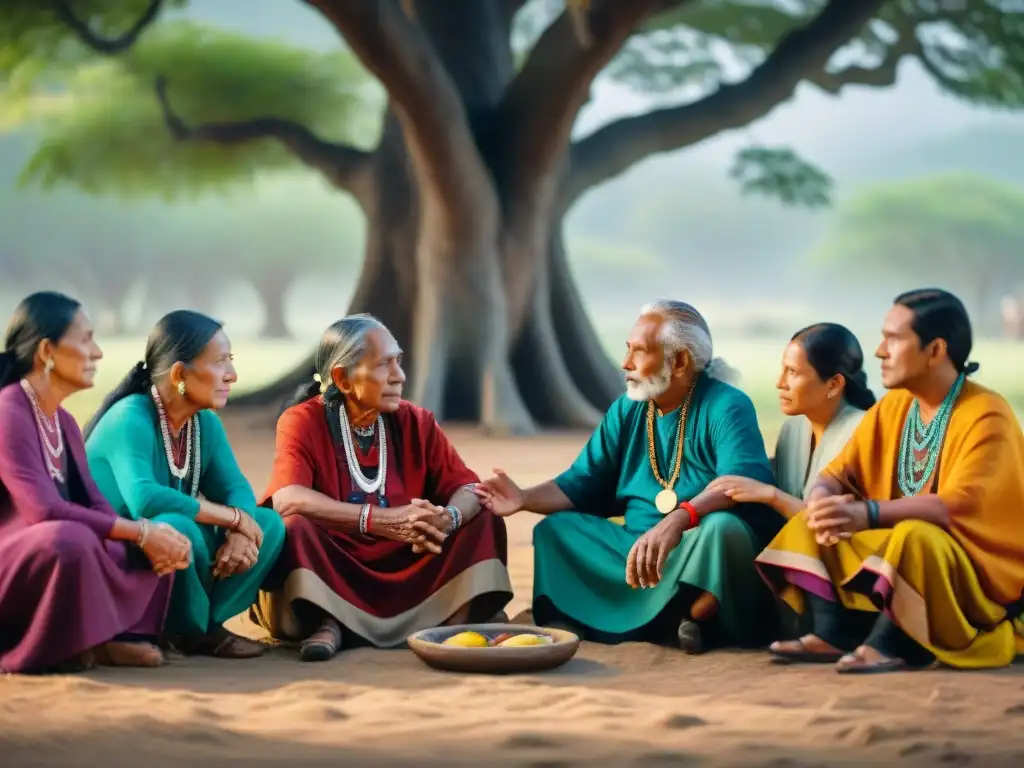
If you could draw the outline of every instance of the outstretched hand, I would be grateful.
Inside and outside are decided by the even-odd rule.
[[[525,502],[525,497],[521,488],[501,469],[494,468],[494,476],[473,486],[473,490],[483,507],[492,513],[500,517],[506,517],[514,514],[522,510]]]

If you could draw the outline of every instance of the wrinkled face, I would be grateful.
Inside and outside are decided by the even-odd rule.
[[[63,382],[70,392],[89,388],[93,386],[98,361],[103,357],[102,351],[94,339],[94,332],[91,320],[85,311],[79,308],[72,323],[58,343],[44,342],[40,347],[41,363],[45,366],[47,360],[52,358],[53,366],[50,372],[51,379]]]
[[[374,329],[367,334],[368,350],[362,360],[347,373],[338,368],[331,372],[335,384],[345,397],[361,410],[388,413],[397,411],[401,401],[404,383],[406,379],[402,366],[402,349],[392,335],[384,329]]]
[[[644,401],[658,397],[664,393],[670,385],[673,373],[671,361],[666,359],[664,345],[659,338],[664,320],[654,314],[640,317],[629,335],[626,346],[626,354],[621,367],[625,373],[627,396],[634,401]]]
[[[945,340],[937,339],[922,348],[920,338],[912,328],[914,316],[911,310],[901,305],[894,305],[887,314],[882,329],[882,340],[874,354],[881,360],[881,377],[883,385],[888,389],[904,388],[910,383],[927,376],[933,365],[945,356]]]
[[[185,383],[185,397],[195,406],[200,409],[222,409],[227,403],[232,385],[237,381],[230,341],[222,329],[213,336],[200,355],[190,364],[176,363],[170,374],[172,387],[177,387],[178,380]]]
[[[811,413],[818,413],[841,394],[843,386],[842,377],[837,376],[823,382],[808,360],[803,346],[797,342],[790,342],[783,355],[782,369],[777,385],[781,410],[786,416],[805,415]]]

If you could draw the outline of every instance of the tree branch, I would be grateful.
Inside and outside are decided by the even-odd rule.
[[[517,76],[510,84],[498,109],[498,121],[508,131],[501,142],[509,148],[504,155],[510,160],[505,183],[510,196],[523,201],[533,200],[536,208],[545,206],[551,195],[539,194],[543,185],[564,155],[564,150],[579,111],[586,102],[594,79],[633,33],[641,20],[660,9],[691,0],[595,0],[588,9],[588,41],[580,39],[569,11],[563,12],[540,37]]]
[[[101,38],[93,32],[86,21],[77,17],[71,9],[67,0],[52,0],[53,7],[58,19],[71,29],[83,44],[97,52],[106,55],[115,55],[125,51],[131,47],[146,28],[155,21],[163,5],[163,0],[152,0],[144,13],[128,31],[116,38]]]
[[[884,4],[885,0],[833,0],[808,24],[789,33],[781,40],[771,55],[742,82],[720,86],[715,92],[696,102],[614,121],[575,143],[572,149],[570,170],[563,188],[564,204],[567,208],[587,190],[621,173],[649,155],[691,146],[723,131],[744,126],[766,115],[777,106],[791,98],[800,82],[807,79],[833,92],[845,85],[877,77],[885,85],[890,70],[895,74],[896,61],[883,63],[880,73],[867,74],[867,70],[855,66],[835,75],[825,75],[825,68],[835,52],[854,37]]]
[[[497,198],[490,178],[477,152],[464,105],[454,82],[422,29],[411,16],[412,7],[403,9],[397,0],[304,0],[331,21],[366,67],[383,85],[401,123],[419,186],[435,191],[448,225],[455,230],[467,227],[496,229],[498,217]],[[436,196],[426,194],[423,201],[433,205]],[[458,214],[472,212],[468,217]]]
[[[190,126],[174,111],[168,99],[166,78],[160,77],[156,82],[156,93],[168,131],[177,141],[210,142],[226,146],[234,146],[262,139],[275,139],[290,150],[297,159],[324,174],[335,187],[349,192],[363,205],[368,201],[372,154],[350,146],[328,142],[319,138],[304,126],[286,119],[274,117],[261,117],[243,121],[210,123]]]

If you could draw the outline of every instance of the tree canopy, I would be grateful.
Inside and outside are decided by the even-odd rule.
[[[318,154],[343,152],[344,141],[363,147],[377,135],[384,101],[380,90],[349,50],[322,52],[178,20],[155,23],[162,9],[188,6],[187,0],[8,0],[0,24],[0,74],[3,78],[3,124],[42,120],[47,132],[23,179],[45,184],[71,183],[93,192],[184,194],[252,178],[257,171],[285,167],[298,159],[322,168]],[[747,125],[790,97],[801,80],[835,94],[847,85],[882,87],[894,84],[901,61],[914,58],[945,91],[982,106],[1024,107],[1024,12],[1014,0],[864,0],[862,12],[852,13],[841,0],[636,0],[638,21],[610,54],[603,75],[636,89],[683,102],[648,114],[619,119],[577,142],[580,164],[606,155],[577,185],[583,190],[615,175],[650,153],[686,147],[722,130]],[[779,196],[785,203],[819,205],[829,202],[830,176],[800,159],[791,148],[750,147],[740,152],[732,174],[748,191]],[[522,69],[554,32],[562,3],[557,0],[507,1],[515,11],[513,35]],[[575,2],[601,24],[600,8],[623,0]]]
[[[128,193],[191,194],[300,162],[355,198],[368,220],[367,254],[350,310],[379,312],[408,352],[410,397],[444,418],[470,418],[499,429],[529,431],[537,423],[592,425],[623,385],[599,346],[566,262],[561,219],[583,194],[652,155],[693,146],[713,136],[751,124],[790,99],[803,84],[835,95],[848,86],[891,87],[905,62],[916,61],[945,92],[979,106],[1018,109],[1024,106],[1024,11],[1019,0],[567,0],[487,0],[278,0],[311,8],[344,39],[345,49],[320,52],[159,16],[163,8],[184,6],[182,0],[10,0],[0,28],[6,123],[40,121],[46,137],[25,173],[26,181]],[[831,200],[831,178],[786,146],[746,146],[730,172],[746,192],[772,195],[791,205],[821,206]],[[645,113],[618,117],[580,137],[572,130],[597,78],[605,76],[658,96],[660,105]],[[310,375],[308,360],[279,391],[289,391]]]

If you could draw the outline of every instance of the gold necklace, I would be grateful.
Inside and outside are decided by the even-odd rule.
[[[656,480],[664,488],[655,497],[654,502],[656,509],[663,515],[668,514],[676,508],[679,498],[673,489],[678,479],[680,473],[684,442],[686,419],[694,388],[691,386],[681,410],[674,454],[674,466],[669,481],[664,480],[659,472],[655,446],[655,434],[654,427],[656,407],[653,400],[648,401],[647,418],[647,432],[649,451],[649,461]]]

